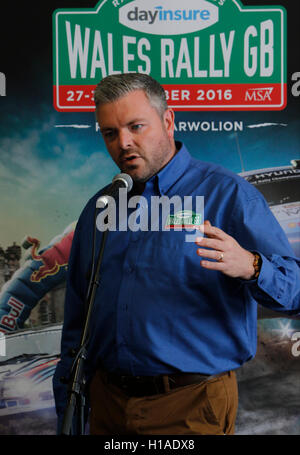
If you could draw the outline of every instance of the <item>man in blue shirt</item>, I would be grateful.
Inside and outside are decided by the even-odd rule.
[[[257,303],[292,315],[299,313],[299,265],[282,230],[259,192],[240,177],[219,166],[193,159],[185,147],[174,140],[174,113],[167,105],[162,87],[148,75],[132,74],[109,76],[101,81],[95,92],[96,114],[107,149],[120,170],[133,178],[134,186],[128,196],[142,196],[141,211],[135,213],[136,218],[148,217],[145,229],[110,230],[101,265],[101,282],[94,303],[85,373],[89,382],[91,414],[90,425],[92,434],[233,434],[237,408],[237,390],[234,370],[255,355],[256,343]],[[54,388],[58,415],[61,419],[66,402],[66,388],[58,378],[68,375],[72,359],[69,351],[78,347],[83,326],[84,302],[88,286],[87,275],[91,269],[93,232],[95,224],[95,206],[101,191],[88,202],[77,223],[69,264],[61,356],[54,378]],[[154,198],[175,196],[196,198],[202,196],[204,200],[205,221],[200,226],[194,220],[202,214],[194,212],[195,205],[188,213],[171,208],[166,220],[162,215],[159,230],[146,229],[153,214],[149,209]],[[194,242],[187,241],[186,216],[199,233]],[[99,250],[102,232],[96,232],[96,254]]]

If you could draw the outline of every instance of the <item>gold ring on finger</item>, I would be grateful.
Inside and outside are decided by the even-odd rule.
[[[221,251],[220,254],[220,255],[218,259],[217,260],[218,262],[222,262],[224,257],[224,255]]]

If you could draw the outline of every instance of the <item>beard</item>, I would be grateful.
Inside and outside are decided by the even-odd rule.
[[[176,148],[174,143],[169,138],[166,133],[155,146],[148,150],[126,150],[123,155],[126,153],[138,156],[138,162],[130,164],[130,160],[121,163],[119,167],[122,172],[127,173],[131,176],[134,182],[140,183],[144,183],[159,172],[172,159],[176,152]]]

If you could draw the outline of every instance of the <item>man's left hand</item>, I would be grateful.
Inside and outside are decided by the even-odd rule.
[[[205,220],[201,230],[206,237],[198,237],[195,242],[200,248],[197,249],[197,254],[202,257],[215,260],[213,261],[201,260],[200,263],[202,267],[212,270],[216,270],[234,278],[239,278],[247,280],[251,279],[255,272],[253,264],[254,259],[254,255],[240,246],[238,242],[233,238],[220,229],[211,225],[209,221]]]

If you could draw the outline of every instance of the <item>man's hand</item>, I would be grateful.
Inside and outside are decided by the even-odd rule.
[[[205,220],[201,230],[206,236],[197,238],[195,243],[201,248],[196,249],[198,255],[205,258],[213,259],[214,261],[201,260],[200,263],[202,267],[213,270],[219,271],[231,277],[244,279],[246,280],[251,279],[255,272],[253,264],[254,259],[254,255],[240,246],[236,240],[217,227],[213,227],[209,221]]]

